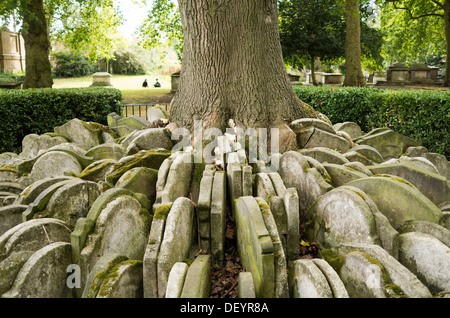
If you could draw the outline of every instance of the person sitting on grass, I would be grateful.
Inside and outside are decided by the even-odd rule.
[[[142,85],[142,87],[147,88],[148,86],[148,84],[147,79],[145,79]]]
[[[158,88],[162,86],[161,85],[158,80],[157,78],[156,80],[156,84],[155,82],[154,87]]]

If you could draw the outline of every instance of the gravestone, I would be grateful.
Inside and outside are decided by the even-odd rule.
[[[96,72],[98,73],[94,73],[92,77],[92,85],[90,86],[96,87],[101,86],[99,87],[106,86],[113,86],[111,82],[111,78],[112,78],[111,74],[110,74],[106,72]]]

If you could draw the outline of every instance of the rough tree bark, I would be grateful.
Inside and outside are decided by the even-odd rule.
[[[345,10],[346,14],[346,29],[345,52],[345,79],[343,85],[346,86],[365,86],[365,78],[362,71],[361,60],[361,51],[360,36],[361,32],[360,25],[359,0],[346,0],[346,6]]]
[[[26,10],[23,19],[23,30],[22,34],[24,38],[24,43],[26,51],[26,74],[23,86],[25,88],[45,88],[52,87],[53,83],[51,76],[51,66],[49,61],[50,45],[50,40],[43,2],[42,0],[32,0],[27,3]]]
[[[238,127],[262,127],[267,128],[290,122],[295,119],[306,117],[316,117],[315,111],[297,97],[288,81],[282,57],[278,27],[277,0],[178,0],[184,33],[183,61],[179,86],[171,106],[171,121],[176,123],[178,127],[192,128],[195,119],[202,119],[204,128],[213,127],[225,130],[229,119],[233,119]]]

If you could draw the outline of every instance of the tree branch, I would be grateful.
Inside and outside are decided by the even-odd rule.
[[[435,16],[439,17],[444,18],[444,15],[433,12],[424,14],[418,16],[414,16],[411,9],[407,7],[398,7],[396,3],[397,2],[399,1],[395,0],[387,0],[387,2],[391,2],[393,4],[394,8],[400,10],[404,10],[408,12],[410,19],[418,19],[430,16]],[[436,0],[430,0],[434,3],[440,7],[443,8],[443,4]]]

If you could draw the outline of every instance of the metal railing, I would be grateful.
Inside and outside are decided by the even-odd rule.
[[[130,105],[119,105],[118,108],[118,114],[122,116],[123,117],[127,117],[137,115],[142,118],[147,119],[147,110],[150,108],[160,107],[163,108],[167,113],[169,109],[169,104],[132,104]]]

